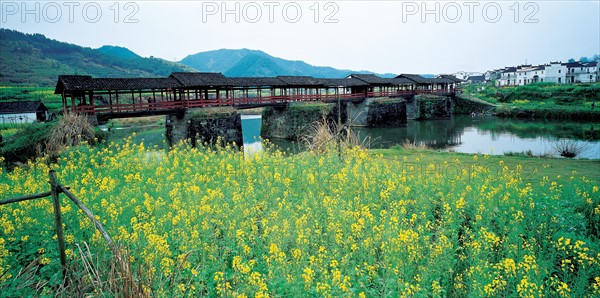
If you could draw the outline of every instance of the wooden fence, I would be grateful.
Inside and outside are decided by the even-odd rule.
[[[117,250],[112,240],[100,222],[96,219],[91,211],[73,194],[69,190],[69,188],[64,186],[59,183],[54,170],[50,170],[49,173],[49,177],[50,191],[14,198],[0,200],[0,205],[25,201],[47,197],[52,197],[55,220],[57,238],[59,251],[60,262],[61,262],[63,278],[66,277],[66,264],[65,243],[62,225],[62,217],[59,196],[62,193],[74,202],[93,223],[96,228],[101,234],[109,246],[111,250],[116,256]]]

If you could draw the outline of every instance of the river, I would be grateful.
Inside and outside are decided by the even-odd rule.
[[[475,116],[455,115],[451,119],[419,121],[408,121],[406,127],[368,128],[353,128],[354,132],[364,139],[370,148],[387,148],[402,144],[407,141],[416,144],[421,144],[434,149],[448,151],[497,155],[514,153],[518,154],[522,153],[533,155],[560,156],[555,150],[559,143],[568,143],[584,149],[576,158],[600,159],[600,123],[512,119],[500,118],[492,116]],[[254,115],[242,115],[242,122],[244,145],[247,151],[254,152],[262,150],[262,146],[259,140],[260,134],[261,117]],[[297,143],[286,140],[273,139],[272,142],[283,149],[297,152],[302,149]]]

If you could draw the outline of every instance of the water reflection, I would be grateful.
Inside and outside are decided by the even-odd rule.
[[[582,158],[600,158],[600,134],[597,128],[600,127],[600,123],[590,123],[555,121],[542,121],[515,119],[507,119],[490,116],[474,117],[458,115],[446,120],[410,121],[405,128],[361,128],[356,130],[365,136],[370,136],[376,140],[371,142],[372,148],[385,148],[400,144],[408,140],[413,143],[426,145],[430,148],[469,153],[503,154],[509,152],[530,152],[535,155],[552,155],[556,156],[554,147],[558,140],[567,139],[587,148],[577,157]]]
[[[530,152],[535,155],[556,155],[554,147],[558,140],[567,139],[587,147],[585,151],[580,154],[577,158],[600,158],[600,123],[589,123],[558,121],[545,121],[499,118],[492,116],[475,117],[458,115],[446,120],[409,121],[406,127],[376,128],[357,128],[353,129],[370,148],[387,148],[402,144],[407,141],[417,144],[422,144],[435,149],[446,150],[468,153],[483,153],[500,155],[509,152]],[[256,137],[260,135],[260,116],[256,115],[242,121],[244,132],[244,145],[249,147],[256,142]],[[299,152],[298,144],[283,140],[270,140],[276,145],[283,149],[293,152]]]

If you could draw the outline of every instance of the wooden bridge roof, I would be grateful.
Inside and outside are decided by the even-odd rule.
[[[170,78],[92,78],[91,76],[69,75],[60,76],[55,90],[55,94],[61,94],[63,90],[74,91],[99,90],[141,90],[162,89],[182,87],[181,85],[177,80]]]
[[[352,74],[348,77],[358,79],[365,82],[369,84],[382,85],[388,85],[391,83],[386,79],[382,78],[373,74]]]
[[[404,78],[388,78],[390,79],[386,79],[390,82],[391,85],[411,85],[415,83],[411,80]]]
[[[395,77],[398,78],[403,78],[408,79],[418,84],[429,84],[431,83],[430,79],[422,77],[422,76],[415,74],[401,74]]]
[[[313,77],[309,76],[278,76],[277,78],[285,83],[289,86],[310,86],[315,87],[322,86],[322,85],[319,80]]]
[[[277,78],[271,77],[236,77],[232,78],[229,78],[230,83],[232,83],[232,86],[241,87],[284,87],[288,85],[288,84],[281,80]]]
[[[456,83],[459,83],[464,81],[460,79],[459,79],[453,75],[439,75],[440,78],[443,78],[451,80]]]
[[[58,78],[57,84],[55,88],[55,94],[61,94],[65,90],[81,90],[92,77],[87,75],[60,75]]]
[[[334,79],[328,78],[321,78],[317,80],[324,86],[333,88],[334,87],[350,87],[365,86],[369,86],[369,84],[361,80],[353,78]]]
[[[221,73],[197,72],[174,72],[169,77],[175,79],[180,82],[183,87],[200,87],[223,86],[232,86],[230,79],[226,77]]]
[[[240,77],[228,78],[221,73],[201,72],[176,72],[165,78],[95,78],[85,75],[63,75],[59,76],[54,94],[61,94],[66,91],[70,92],[103,90],[107,91],[114,90],[150,90],[192,88],[225,88],[238,87],[242,88],[261,87],[296,87],[319,88],[351,87],[376,85],[380,86],[445,83],[449,84],[455,82],[450,78],[441,77],[433,79],[425,78],[419,75],[409,74],[402,74],[394,78],[382,78],[372,74],[353,74],[345,78],[316,78],[309,76],[249,77]]]
[[[428,79],[430,83],[439,84],[450,84],[455,83],[455,81],[451,79],[447,78],[439,77],[441,78],[432,78]]]

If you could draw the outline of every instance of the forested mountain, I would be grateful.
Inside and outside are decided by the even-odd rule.
[[[110,46],[104,46],[98,49],[93,49],[50,39],[40,34],[28,34],[6,29],[0,29],[0,85],[9,85],[51,86],[56,83],[58,75],[65,74],[84,74],[99,77],[135,77],[168,76],[171,72],[182,71],[195,71],[187,66],[157,58],[145,58],[138,55],[125,48]]]

